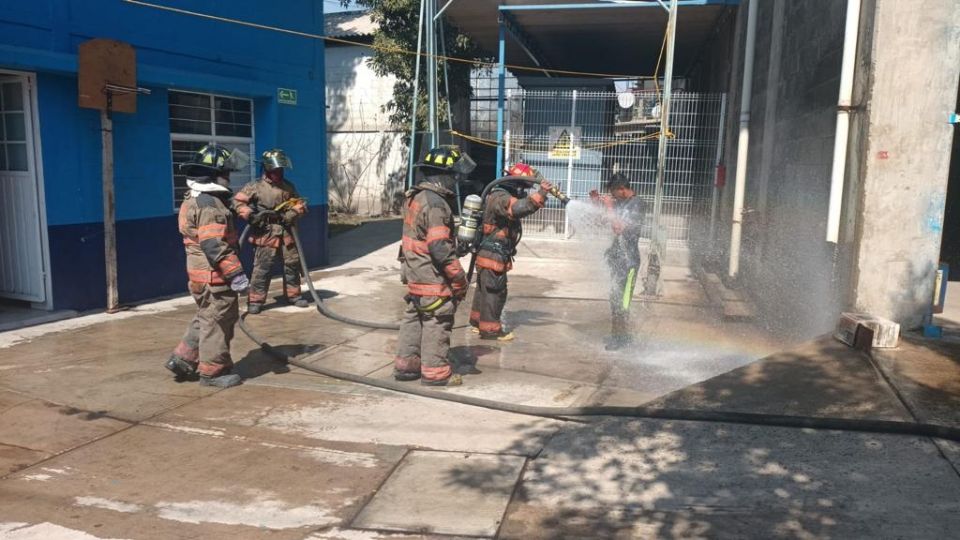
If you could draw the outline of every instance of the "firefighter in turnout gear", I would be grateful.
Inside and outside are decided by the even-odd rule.
[[[525,177],[540,181],[537,191],[527,196],[526,183],[506,183],[496,188],[488,195],[484,205],[482,239],[478,247],[476,265],[478,269],[477,286],[470,315],[472,331],[479,334],[481,338],[506,342],[514,339],[514,334],[503,329],[501,317],[507,298],[507,273],[512,267],[512,261],[522,234],[521,219],[534,213],[543,207],[548,193],[553,187],[535,168],[523,163],[518,163],[506,170],[507,176]]]
[[[199,309],[166,364],[179,380],[199,378],[201,384],[206,386],[229,387],[242,383],[240,376],[230,373],[233,364],[230,353],[230,345],[239,316],[239,294],[250,286],[238,256],[237,234],[234,222],[235,216],[230,207],[229,175],[231,170],[239,170],[249,165],[249,158],[238,150],[230,151],[210,143],[201,149],[191,161],[181,164],[189,189],[179,210],[179,230],[182,235],[186,254],[188,287]]]
[[[475,163],[455,146],[443,146],[430,150],[417,165],[419,183],[405,194],[402,243],[400,251],[401,279],[408,289],[405,299],[407,303],[400,326],[397,352],[395,357],[394,376],[396,380],[405,381],[421,379],[421,384],[439,386],[460,383],[460,375],[454,375],[447,358],[456,308],[467,292],[468,281],[457,255],[451,202],[456,184],[475,168]]]
[[[301,296],[301,277],[300,256],[294,239],[289,230],[307,210],[305,201],[299,196],[293,184],[285,178],[285,170],[292,169],[292,163],[283,150],[275,149],[264,152],[262,156],[262,177],[243,187],[234,197],[234,206],[239,216],[248,221],[252,229],[248,241],[256,246],[250,289],[248,296],[248,313],[253,314],[260,313],[268,293],[272,267],[279,254],[282,258],[284,291],[287,302],[301,308],[309,306],[306,299]]]
[[[605,254],[611,277],[610,303],[612,319],[611,338],[606,346],[606,350],[619,350],[629,346],[632,341],[632,333],[630,327],[630,308],[641,264],[641,258],[638,245],[645,216],[645,204],[630,187],[630,181],[622,174],[618,173],[613,175],[607,182],[608,195],[602,196],[595,191],[590,192],[590,197],[595,203],[600,204],[607,210],[607,220],[614,235],[613,241]],[[648,262],[658,267],[649,269],[651,274],[659,275],[659,266],[653,259]]]

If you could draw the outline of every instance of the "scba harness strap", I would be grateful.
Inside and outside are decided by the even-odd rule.
[[[450,301],[450,297],[439,297],[438,299],[426,306],[419,306],[419,297],[408,294],[404,298],[407,302],[412,304],[417,311],[421,313],[430,313],[434,312],[444,305],[446,302]]]

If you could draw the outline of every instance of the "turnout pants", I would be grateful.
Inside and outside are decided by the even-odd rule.
[[[487,268],[478,268],[478,284],[475,294],[470,316],[470,324],[479,329],[482,335],[496,335],[502,332],[501,318],[508,295],[507,276],[506,272],[497,272]]]
[[[455,300],[432,297],[422,297],[411,295],[407,299],[407,305],[400,324],[397,354],[395,358],[395,369],[400,372],[411,373],[420,373],[423,379],[431,381],[443,380],[452,376],[452,369],[447,358],[457,304]]]
[[[227,285],[203,285],[191,284],[191,293],[198,307],[196,314],[189,324],[180,342],[174,350],[174,354],[196,366],[200,375],[214,377],[233,366],[230,352],[230,343],[233,338],[235,326],[239,318],[239,304],[238,295]]]
[[[612,269],[612,281],[610,295],[610,303],[612,318],[612,336],[627,336],[631,334],[629,322],[630,318],[630,308],[639,271],[639,265]]]
[[[281,243],[281,247],[258,246],[255,253],[254,262],[248,299],[250,303],[261,304],[266,301],[271,277],[271,270],[278,255],[282,255],[283,267],[284,294],[288,300],[295,301],[301,297],[301,273],[299,253],[295,244],[285,245]]]

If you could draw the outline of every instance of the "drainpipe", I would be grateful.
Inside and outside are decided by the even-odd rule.
[[[744,203],[749,141],[750,109],[751,105],[756,29],[756,19],[758,0],[749,0],[744,63],[741,90],[741,98],[734,197],[728,271],[728,276],[736,277],[739,271],[742,231],[743,207]]]
[[[826,241],[835,244],[839,243],[840,222],[843,203],[844,184],[850,123],[852,108],[852,99],[856,52],[859,34],[859,21],[862,2],[858,0],[848,0],[844,38],[836,128],[826,234]]]

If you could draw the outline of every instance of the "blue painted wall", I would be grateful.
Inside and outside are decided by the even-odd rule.
[[[309,200],[311,213],[300,225],[310,266],[318,266],[327,262],[327,191],[325,138],[323,41],[157,10],[116,0],[34,0],[30,2],[6,2],[0,14],[0,68],[36,73],[52,291],[55,308],[88,309],[105,305],[100,148],[98,111],[77,108],[76,50],[79,44],[94,37],[127,41],[137,49],[139,84],[152,90],[152,95],[139,97],[137,114],[115,114],[115,173],[120,301],[129,302],[184,292],[185,280],[182,248],[173,207],[167,89],[213,93],[253,99],[256,152],[277,146],[286,149],[296,164],[290,176]],[[256,0],[155,0],[157,4],[316,34],[323,31],[323,2],[311,0],[285,0],[282,5]],[[297,106],[277,104],[277,87],[297,89]]]

